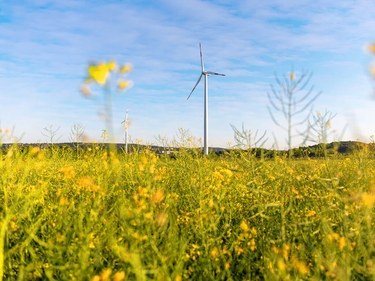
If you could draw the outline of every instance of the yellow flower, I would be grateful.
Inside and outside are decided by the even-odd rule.
[[[252,240],[248,242],[248,245],[251,251],[254,251],[256,248],[256,243],[254,239],[252,239]]]
[[[62,196],[61,198],[60,196],[59,204],[63,206],[64,205],[69,205],[69,202],[66,197]]]
[[[44,153],[45,152],[42,151],[38,152],[37,157],[38,160],[42,160],[44,157]]]
[[[289,77],[290,75],[290,80],[293,81],[295,80],[295,76],[294,73],[290,73]]]
[[[286,269],[286,265],[284,261],[282,260],[284,259],[278,259],[277,265],[280,271],[285,271]]]
[[[120,73],[123,74],[130,71],[132,68],[133,67],[129,64],[125,64],[120,70]]]
[[[243,248],[239,248],[238,246],[237,251],[237,255],[240,256],[244,251],[244,249]]]
[[[257,230],[253,227],[252,226],[251,233],[253,236],[257,236]]]
[[[168,220],[168,218],[167,214],[166,214],[163,212],[159,213],[156,217],[156,223],[160,226],[162,226],[166,224]]]
[[[346,245],[346,241],[345,237],[341,237],[339,241],[339,248],[342,250]]]
[[[371,74],[371,75],[375,76],[375,66],[373,65],[371,65],[369,69]]]
[[[125,279],[125,273],[124,271],[120,271],[116,273],[115,273],[113,277],[113,281],[121,281]]]
[[[17,226],[15,222],[14,221],[10,221],[9,226],[10,224],[10,228],[13,230],[16,230],[17,228]]]
[[[68,179],[72,179],[74,178],[76,174],[75,170],[73,166],[67,166],[62,168],[58,171],[62,173],[63,173],[64,177]]]
[[[119,80],[118,86],[118,90],[124,90],[126,88],[130,87],[131,84],[130,81],[121,80],[120,82]]]
[[[289,260],[288,259],[290,248],[291,247],[287,244],[285,245],[284,246],[282,250],[282,255],[285,260]]]
[[[103,270],[100,276],[101,279],[99,280],[105,281],[110,280],[110,276],[112,271],[111,269],[107,269]]]
[[[94,186],[94,181],[91,177],[87,176],[83,176],[78,179],[78,186],[81,188],[88,190],[90,190],[90,188]]]
[[[87,85],[82,85],[80,89],[81,93],[86,97],[91,97],[91,93],[88,88]]]
[[[30,154],[33,155],[39,152],[40,150],[40,148],[38,147],[34,147],[30,150]]]
[[[160,203],[164,198],[165,197],[164,194],[163,190],[160,189],[156,191],[151,198],[151,203]]]
[[[272,246],[271,250],[275,253],[278,254],[279,251],[276,246]]]
[[[309,273],[309,270],[305,263],[302,261],[300,261],[296,258],[298,257],[293,256],[292,258],[292,262],[295,269],[297,269],[297,272],[298,270],[300,274],[305,275]]]
[[[246,222],[244,221],[242,221],[240,225],[240,228],[245,232],[246,232],[250,229],[249,228]]]
[[[231,170],[225,169],[221,171],[223,172],[222,173],[228,177],[230,177],[228,178],[232,177],[233,173]]]
[[[375,43],[373,43],[369,45],[369,50],[371,53],[375,53]]]
[[[103,85],[105,84],[109,75],[109,70],[110,70],[107,64],[103,63],[101,63],[97,65],[90,65],[88,69],[89,76],[89,80],[91,78],[98,83],[98,84]]]
[[[216,258],[218,256],[219,252],[218,248],[216,246],[211,252],[211,256],[214,258]]]
[[[115,70],[117,66],[115,61],[110,61],[107,65],[108,70],[113,71],[111,70]]]
[[[311,210],[306,216],[308,217],[313,216],[317,213],[313,210]]]
[[[361,197],[362,197],[362,201],[363,205],[365,205],[367,207],[371,207],[375,202],[375,195],[373,194],[367,193],[363,193]]]

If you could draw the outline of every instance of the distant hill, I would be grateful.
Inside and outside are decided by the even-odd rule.
[[[322,143],[309,146],[294,148],[292,150],[294,158],[311,157],[322,157],[325,155],[329,156],[338,154],[343,155],[348,155],[357,151],[361,151],[365,149],[370,153],[375,153],[375,144],[372,143],[368,144],[356,141],[341,141],[339,142],[333,142],[325,144]],[[147,148],[159,154],[172,154],[178,152],[180,148],[156,146],[154,145],[128,144],[128,152],[143,150]],[[253,148],[246,151],[251,151],[258,157],[272,158],[276,155],[288,155],[288,150],[280,150],[260,148]],[[22,150],[27,149],[30,147],[38,147],[42,149],[48,149],[53,145],[46,143],[21,143],[16,145],[17,148]],[[110,144],[86,143],[78,143],[78,147],[81,149],[86,149],[90,147],[97,146],[101,147],[103,149],[107,149]],[[77,149],[77,143],[55,143],[53,147],[61,149]],[[239,149],[234,149],[214,147],[208,149],[218,155],[234,150],[242,151]],[[125,150],[125,143],[117,143],[115,146],[117,150]],[[1,149],[6,151],[15,144],[10,143],[8,144],[2,144]],[[197,148],[202,150],[204,148]]]
[[[310,153],[310,157],[319,156],[324,156],[324,149],[327,155],[338,154],[351,154],[357,151],[361,151],[366,150],[369,152],[375,152],[375,144],[370,143],[370,144],[365,143],[357,141],[341,141],[339,142],[333,142],[325,144],[321,143],[321,144],[312,145],[307,147],[301,147],[295,150],[299,152],[304,149]]]

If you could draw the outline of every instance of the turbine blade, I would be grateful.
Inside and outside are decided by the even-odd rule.
[[[201,47],[201,43],[199,44],[200,48],[200,56],[201,64],[202,72],[204,72],[204,65],[202,51]]]
[[[197,82],[189,95],[187,99],[188,100],[195,89],[199,83],[203,75],[204,74],[201,74]]]
[[[223,76],[227,76],[224,74],[217,73],[215,72],[207,71],[203,73],[206,73],[204,74],[214,75]]]

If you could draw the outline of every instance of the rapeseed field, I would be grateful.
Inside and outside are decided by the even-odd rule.
[[[15,147],[1,153],[0,162],[0,277],[4,280],[174,280],[375,280],[375,237],[374,214],[375,192],[375,161],[364,149],[348,157],[338,156],[328,158],[295,160],[279,156],[269,159],[256,158],[251,152],[234,150],[219,156],[212,154],[205,158],[197,149],[182,149],[172,156],[156,154],[147,149],[132,153],[110,152],[95,144],[79,150],[30,148],[22,150]]]

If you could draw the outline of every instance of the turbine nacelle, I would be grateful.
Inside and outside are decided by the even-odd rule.
[[[209,76],[210,75],[225,76],[227,75],[223,74],[222,74],[214,72],[206,71],[208,72],[204,72],[201,74]]]
[[[207,71],[203,71],[199,78],[198,79],[198,80],[191,92],[187,98],[187,100],[190,98],[191,94],[192,94],[199,83],[203,75],[207,77],[211,75],[221,76],[225,76],[227,75],[215,72]]]

